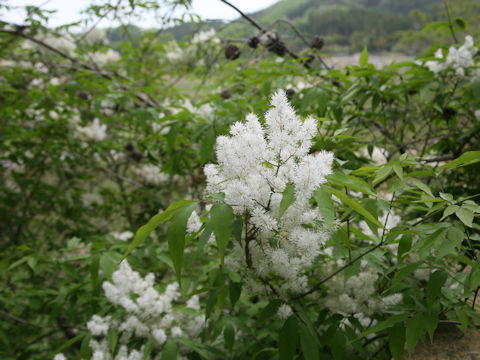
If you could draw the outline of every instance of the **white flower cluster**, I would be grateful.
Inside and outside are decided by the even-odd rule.
[[[162,172],[158,166],[151,164],[143,164],[143,165],[131,169],[131,171],[138,180],[147,184],[154,185],[158,185],[167,181],[168,179],[168,175]]]
[[[208,41],[211,41],[215,43],[220,43],[220,39],[216,36],[216,32],[212,27],[211,29],[204,31],[199,31],[201,32],[195,34],[192,39],[191,42],[194,44],[204,43]]]
[[[77,131],[81,137],[87,138],[87,139],[96,141],[100,141],[105,139],[107,135],[106,133],[107,129],[107,125],[103,124],[101,124],[98,118],[95,118],[93,122],[89,125],[85,126],[86,127],[77,126]]]
[[[180,298],[178,283],[173,283],[167,286],[164,293],[160,294],[154,287],[154,275],[150,273],[143,278],[136,272],[132,270],[127,262],[123,261],[120,265],[118,270],[113,273],[111,282],[103,282],[103,288],[106,296],[110,302],[123,308],[127,314],[121,319],[115,320],[110,316],[102,317],[95,314],[87,324],[87,329],[98,339],[92,339],[90,345],[93,354],[92,359],[97,360],[143,359],[143,348],[138,350],[134,349],[130,351],[127,345],[132,337],[147,339],[151,337],[155,340],[154,348],[159,350],[168,338],[180,337],[184,336],[193,339],[198,339],[200,334],[203,329],[205,321],[204,315],[194,314],[200,310],[199,296],[192,296],[186,303],[186,307],[189,311],[174,310],[172,303]],[[115,327],[121,335],[119,339],[120,349],[114,358],[110,352],[107,339],[108,329]]]
[[[443,62],[443,54],[442,49],[438,49],[435,54],[435,56],[438,60],[427,61],[424,65],[436,74],[451,68],[453,68],[458,76],[465,76],[465,69],[475,65],[473,58],[478,50],[474,45],[474,40],[469,34],[465,39],[465,43],[457,49],[454,46],[450,47],[447,56]]]
[[[208,43],[214,46],[218,45],[220,43],[220,39],[217,37],[214,29],[208,29],[210,30],[200,32],[194,35],[189,45],[184,48],[179,47],[178,43],[174,40],[167,43],[165,47],[167,59],[172,63],[189,63],[196,61],[200,62],[197,64],[202,66],[203,60],[197,60],[197,52],[202,49],[202,45],[204,45]]]
[[[126,241],[132,238],[135,235],[130,231],[125,231],[123,232],[112,232],[111,234],[116,240],[125,242]]]
[[[233,207],[235,213],[243,217],[247,227],[247,238],[242,239],[249,245],[235,248],[236,257],[241,260],[240,266],[247,267],[260,277],[264,278],[275,275],[281,279],[282,284],[279,290],[283,295],[302,292],[307,287],[307,277],[302,274],[320,253],[322,245],[328,238],[329,234],[324,225],[319,210],[311,206],[309,201],[314,191],[322,184],[326,182],[325,176],[332,172],[333,153],[323,151],[313,154],[308,154],[314,137],[318,131],[315,120],[309,117],[303,122],[294,112],[283,91],[277,91],[273,96],[271,102],[272,108],[265,115],[266,128],[262,127],[257,117],[253,114],[248,115],[245,123],[237,122],[231,127],[230,136],[218,136],[216,151],[219,165],[207,164],[204,169],[207,179],[207,193],[224,192],[225,202]],[[293,185],[295,199],[280,218],[280,204],[287,185]]]
[[[401,294],[394,294],[382,298],[375,296],[376,292],[375,284],[378,279],[378,275],[376,271],[364,261],[362,261],[359,272],[346,279],[343,272],[329,280],[327,284],[327,296],[321,300],[324,306],[334,313],[337,313],[346,316],[357,314],[364,316],[370,316],[376,312],[380,312],[384,310],[386,306],[395,305],[401,303],[403,298]],[[337,263],[341,267],[344,262],[339,260]],[[331,268],[325,267],[330,272]]]
[[[90,60],[91,60],[96,64],[100,66],[104,66],[109,63],[117,62],[121,59],[120,54],[116,51],[112,49],[108,49],[106,52],[102,52],[98,51],[91,54],[90,56]]]

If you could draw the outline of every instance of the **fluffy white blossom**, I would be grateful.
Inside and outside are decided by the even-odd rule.
[[[293,314],[292,310],[290,306],[286,304],[283,304],[278,308],[277,315],[281,320],[285,320]]]
[[[194,35],[191,41],[194,44],[200,44],[209,41],[211,41],[215,43],[220,43],[220,38],[219,40],[217,36],[216,38],[216,33],[214,29],[213,28],[208,30],[199,32]]]
[[[376,294],[376,289],[375,285],[379,277],[378,273],[364,261],[362,261],[359,271],[347,278],[344,271],[335,276],[326,283],[327,289],[327,296],[319,300],[322,304],[332,312],[347,316],[357,314],[362,314],[362,316],[369,316],[377,312],[383,311],[387,306],[399,304],[402,300],[401,294],[394,294],[382,298]],[[322,277],[331,272],[333,268],[330,266],[325,266],[321,275]],[[340,261],[337,266],[344,265]]]
[[[326,182],[325,176],[331,173],[333,154],[325,151],[309,154],[313,138],[317,133],[316,121],[311,117],[302,122],[290,105],[283,91],[277,91],[272,97],[271,103],[272,107],[265,115],[265,126],[261,125],[257,117],[253,114],[248,115],[245,122],[237,122],[230,128],[230,136],[221,136],[217,138],[216,150],[218,165],[209,164],[203,169],[207,179],[207,192],[212,193],[221,192],[225,193],[225,202],[231,205],[237,215],[248,217],[248,224],[253,227],[255,234],[254,238],[242,239],[249,244],[235,247],[232,256],[238,259],[230,261],[260,277],[277,276],[283,280],[280,288],[281,294],[298,293],[307,287],[307,279],[302,273],[321,252],[323,245],[329,236],[317,208],[312,208],[309,201],[315,189]],[[287,186],[294,186],[294,201],[280,216],[280,206],[283,194]]]
[[[107,335],[108,329],[109,329],[109,325],[110,317],[102,318],[103,317],[97,315],[93,315],[91,319],[87,324],[87,329],[95,336],[103,335]]]
[[[66,360],[66,358],[63,353],[58,353],[60,354],[56,354],[53,359],[54,360]]]
[[[123,232],[113,232],[111,233],[114,238],[120,241],[126,241],[132,238],[135,235],[130,231],[125,231]]]
[[[100,44],[104,44],[108,43],[108,41],[106,37],[106,31],[103,29],[96,27],[92,29],[89,29],[84,33],[83,38],[83,42],[84,42],[89,45]]]
[[[181,296],[178,284],[174,283],[168,285],[163,293],[158,292],[154,286],[154,275],[150,273],[143,277],[138,273],[132,270],[127,262],[123,260],[118,269],[112,275],[112,282],[103,282],[103,288],[105,295],[112,304],[121,307],[127,314],[122,318],[102,317],[95,314],[87,324],[88,329],[94,337],[89,344],[93,354],[92,359],[109,359],[113,360],[128,359],[143,359],[143,347],[139,349],[131,349],[127,346],[133,337],[145,340],[152,337],[155,341],[154,348],[160,349],[168,338],[185,336],[194,340],[198,340],[205,323],[204,314],[194,314],[201,309],[198,296],[193,296],[186,302],[186,307],[193,310],[186,312],[174,309],[174,302],[179,300]],[[109,328],[116,328],[120,334],[119,338],[120,348],[115,358],[110,353],[107,340]]]
[[[446,70],[451,69],[455,70],[456,75],[461,76],[465,76],[465,69],[475,66],[473,58],[478,50],[474,45],[474,42],[472,36],[466,35],[464,44],[458,48],[451,46],[445,58],[443,54],[442,49],[438,49],[435,54],[435,57],[439,60],[431,60],[426,62],[425,65],[429,70],[437,74]]]
[[[168,175],[162,172],[158,166],[151,164],[143,164],[143,165],[131,169],[132,172],[138,180],[151,185],[158,185],[167,181],[168,179]]]
[[[90,140],[100,141],[105,139],[107,135],[106,133],[107,129],[107,125],[105,124],[101,124],[99,119],[95,118],[93,122],[89,125],[85,126],[86,127],[77,126],[77,132],[81,135],[79,136],[84,137]]]
[[[94,63],[99,66],[103,66],[109,63],[113,63],[119,61],[121,57],[119,53],[109,48],[106,52],[102,52],[98,51],[93,53],[89,56],[89,59]]]

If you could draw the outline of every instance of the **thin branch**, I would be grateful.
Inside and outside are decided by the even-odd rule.
[[[236,11],[244,18],[248,21],[261,32],[266,32],[266,30],[251,17],[243,12],[238,8],[234,5],[229,2],[230,1],[224,0],[219,0],[234,9]]]
[[[47,329],[51,327],[36,324],[10,314],[6,312],[0,310],[0,315],[4,317],[5,318],[9,319],[22,324],[34,327],[41,329]]]

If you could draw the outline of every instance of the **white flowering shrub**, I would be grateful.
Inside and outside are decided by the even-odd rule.
[[[332,172],[333,153],[323,151],[313,154],[308,154],[311,146],[311,141],[317,132],[316,121],[312,118],[307,118],[303,123],[297,116],[289,104],[284,92],[280,91],[273,95],[271,103],[273,107],[265,115],[265,130],[255,115],[248,115],[245,123],[238,122],[233,125],[230,131],[231,137],[218,137],[216,152],[219,164],[206,166],[207,193],[224,193],[225,203],[231,205],[235,214],[243,218],[244,226],[242,241],[236,246],[234,255],[241,264],[237,264],[237,271],[243,272],[242,266],[263,281],[272,273],[282,279],[281,292],[285,296],[290,293],[297,294],[305,290],[308,280],[303,274],[304,270],[312,265],[315,258],[320,255],[329,236],[327,228],[320,212],[308,203],[317,187],[326,182],[325,176]]]
[[[480,285],[478,179],[480,175],[480,60],[476,33],[463,34],[451,23],[452,38],[465,39],[464,43],[451,44],[450,38],[419,52],[417,59],[376,68],[364,49],[358,64],[334,70],[315,48],[299,54],[280,30],[253,31],[246,39],[228,39],[215,22],[174,42],[169,32],[124,26],[102,30],[97,20],[137,20],[148,11],[167,26],[184,20],[175,18],[188,2],[142,1],[106,2],[88,7],[82,22],[55,29],[48,25],[49,13],[38,7],[30,8],[22,25],[0,19],[0,249],[0,359],[8,359],[342,359],[400,359],[415,352],[417,344],[435,339],[438,326],[458,326],[464,333],[477,327]],[[7,1],[0,4],[0,10],[14,6]]]

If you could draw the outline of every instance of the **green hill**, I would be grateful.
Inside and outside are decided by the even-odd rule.
[[[289,25],[278,20],[283,19],[293,23],[299,31],[308,37],[317,34],[324,36],[326,40],[327,49],[341,51],[360,51],[365,44],[373,51],[390,51],[399,39],[399,32],[413,29],[415,22],[411,14],[412,10],[416,10],[427,13],[436,12],[442,4],[444,0],[299,0],[295,1],[287,0],[281,0],[268,8],[253,14],[253,18],[265,25],[272,24],[275,29],[283,34],[289,34],[291,46],[296,47],[302,47],[299,39],[295,39],[294,33]],[[256,31],[240,19],[227,26],[222,32],[225,36],[246,37]]]

